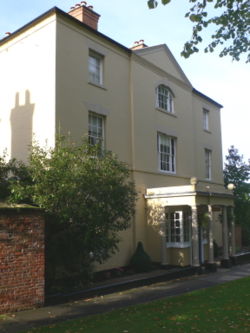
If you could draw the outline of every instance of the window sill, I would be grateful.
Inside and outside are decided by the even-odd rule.
[[[189,242],[186,242],[182,243],[166,243],[166,247],[169,248],[187,248],[191,246],[191,243]]]
[[[165,175],[174,175],[172,176],[176,175],[176,172],[166,171],[162,170],[158,170],[159,173]]]
[[[88,84],[101,89],[106,90],[108,89],[106,88],[101,84],[95,83],[94,83],[90,81],[89,80]]]
[[[170,112],[165,110],[158,107],[154,108],[158,111],[162,112],[162,113],[166,114],[175,118],[177,118],[177,116],[174,112]]]
[[[213,133],[209,130],[205,129],[203,129],[205,133],[211,134]]]

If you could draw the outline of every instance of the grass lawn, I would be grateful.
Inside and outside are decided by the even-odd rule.
[[[102,333],[140,333],[153,332],[151,333],[165,332],[170,333],[207,332],[211,333],[216,332],[250,332],[250,278],[245,278],[213,287],[193,292],[177,297],[173,297],[136,306],[133,306],[110,312],[105,314],[88,316],[81,319],[72,320],[57,324],[35,329],[27,332],[44,333],[75,333],[79,332]]]

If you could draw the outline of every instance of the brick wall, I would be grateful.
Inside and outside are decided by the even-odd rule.
[[[44,304],[45,266],[44,243],[44,220],[40,210],[32,208],[0,208],[0,313],[4,313],[12,311],[20,310],[36,306],[40,306]]]

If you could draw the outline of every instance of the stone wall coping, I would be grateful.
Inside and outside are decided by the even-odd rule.
[[[27,204],[12,204],[4,202],[0,202],[0,210],[31,210],[42,211],[43,209],[39,207]]]

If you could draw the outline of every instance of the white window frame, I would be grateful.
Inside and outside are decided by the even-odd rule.
[[[191,243],[190,220],[188,215],[187,212],[181,211],[173,211],[171,212],[166,212],[166,244],[167,248],[173,247],[174,248],[183,248],[190,247]]]
[[[211,180],[212,178],[212,151],[209,149],[205,148],[204,152],[205,154],[205,179],[207,180]]]
[[[162,133],[158,133],[157,137],[158,153],[158,160],[159,170],[162,172],[175,174],[176,172],[176,138],[167,135]]]
[[[103,70],[104,56],[92,50],[89,50],[88,66],[89,76],[89,82],[98,85],[103,85]]]
[[[156,107],[165,112],[171,113],[172,115],[174,112],[174,108],[173,97],[174,97],[171,91],[166,85],[162,84],[159,84],[156,90]]]
[[[88,118],[88,138],[89,144],[93,145],[100,144],[102,148],[104,148],[105,130],[104,121],[105,123],[105,117],[102,115],[89,111]],[[96,119],[95,120],[95,121],[92,120]]]
[[[209,112],[210,114],[209,110],[205,109],[203,109],[203,128],[205,131],[209,131],[210,130],[209,121]]]

